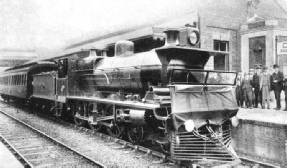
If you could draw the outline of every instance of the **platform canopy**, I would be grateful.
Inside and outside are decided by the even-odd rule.
[[[156,24],[133,28],[112,33],[96,37],[83,41],[76,43],[70,45],[65,48],[65,53],[70,53],[78,51],[82,49],[89,49],[93,48],[101,50],[113,45],[118,41],[121,40],[128,40],[135,41],[141,39],[152,37],[156,40],[157,39],[159,39],[164,40],[165,36],[166,35],[162,32],[167,28],[182,28],[186,26],[187,25],[192,25],[195,23],[193,22],[198,22],[198,16],[196,11],[194,11],[190,13],[181,17],[179,17],[175,19],[171,19],[167,21]]]
[[[11,49],[0,49],[0,67],[12,67],[18,65],[20,65],[32,59],[37,58],[36,52],[33,50],[29,50]]]

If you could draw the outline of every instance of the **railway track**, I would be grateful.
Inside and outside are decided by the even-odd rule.
[[[162,153],[142,146],[134,145],[131,143],[124,140],[115,138],[105,134],[98,132],[82,127],[80,127],[74,124],[72,124],[61,119],[60,119],[40,113],[38,113],[38,116],[51,120],[52,120],[64,126],[69,128],[80,132],[84,134],[88,134],[92,136],[96,136],[101,138],[103,142],[104,143],[112,145],[116,144],[120,144],[120,147],[114,147],[120,150],[122,149],[126,151],[126,153],[130,153],[132,152],[137,153],[137,157],[142,157],[151,156],[157,159],[157,160],[153,162],[157,164],[160,163],[166,163],[175,165],[176,164],[169,156]],[[257,167],[268,168],[277,168],[280,166],[276,166],[271,164],[265,163],[250,159],[244,158],[241,157],[241,164],[225,164],[223,163],[219,165],[217,164],[214,165],[201,163],[193,164],[192,166],[195,168],[211,167],[216,168],[226,167],[241,168]],[[182,166],[184,167],[190,167],[192,165],[187,165]],[[1,128],[0,130],[0,135],[1,133]]]
[[[98,162],[80,153],[75,150],[40,131],[17,119],[8,114],[1,110],[0,111],[1,120],[0,129],[0,139],[24,166],[25,167],[64,167],[96,167],[101,168],[105,166]]]
[[[61,123],[66,126],[70,127],[72,129],[77,130],[84,133],[90,134],[101,137],[105,142],[110,143],[108,142],[115,143],[122,145],[119,149],[129,148],[132,149],[128,152],[140,152],[144,154],[141,156],[145,156],[150,155],[159,159],[158,163],[170,162],[172,164],[176,164],[176,162],[169,157],[169,156],[157,151],[152,150],[148,148],[142,146],[134,145],[132,143],[119,139],[110,136],[105,134],[88,129],[84,127],[80,127],[76,125],[51,116],[43,115],[42,113],[38,113],[39,115],[52,120],[57,120],[57,122]],[[226,167],[239,168],[251,168],[255,167],[266,168],[280,168],[280,166],[278,166],[250,159],[244,157],[240,157],[241,163],[225,164],[221,164],[217,166],[210,166],[210,164],[200,163],[196,164],[192,164],[193,168],[203,168],[207,167],[214,168],[222,168]],[[191,166],[187,164],[182,166],[183,167],[189,167]]]

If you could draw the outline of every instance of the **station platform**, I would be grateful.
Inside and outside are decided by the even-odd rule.
[[[277,106],[276,105],[274,100],[270,105],[270,109],[255,108],[249,109],[243,108],[239,108],[237,116],[239,118],[240,124],[236,127],[232,129],[232,133],[233,145],[237,153],[242,156],[246,156],[256,160],[265,162],[270,163],[275,163],[276,165],[280,165],[280,167],[287,167],[287,111],[273,109]],[[285,101],[281,101],[281,106],[285,108]]]
[[[22,168],[24,167],[15,157],[7,148],[0,140],[0,168]]]
[[[283,109],[279,110],[272,109],[276,106],[274,106],[269,109],[265,109],[257,108],[250,109],[240,108],[238,113],[237,116],[239,119],[246,120],[251,120],[265,122],[277,124],[287,125],[287,111],[283,111]],[[284,106],[285,108],[285,104],[284,102]]]

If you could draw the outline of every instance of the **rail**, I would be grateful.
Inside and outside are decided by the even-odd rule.
[[[39,135],[47,139],[61,147],[68,150],[84,159],[89,162],[93,165],[97,167],[104,168],[105,166],[97,161],[96,161],[89,157],[70,147],[57,140],[41,131],[29,125],[10,115],[2,110],[0,110],[0,113],[5,115],[6,116],[23,125]],[[3,135],[2,137],[0,133],[1,139],[1,140],[7,147],[8,145],[10,149],[12,149],[14,155],[19,157],[16,157],[22,162],[25,167],[29,167],[33,168],[34,167],[32,163],[22,155],[20,151],[16,149],[13,145],[9,143],[9,140],[5,139]]]

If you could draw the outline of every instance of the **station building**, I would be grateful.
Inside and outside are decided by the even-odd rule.
[[[199,28],[201,36],[201,40],[198,47],[205,49],[224,51],[228,52],[229,54],[218,55],[209,59],[205,69],[224,70],[236,71],[241,70],[246,73],[257,65],[262,66],[266,65],[271,73],[273,70],[273,64],[278,63],[282,71],[287,74],[287,8],[281,4],[282,0],[210,0],[202,6],[198,6],[197,11],[193,11],[183,16],[160,23],[143,27],[133,28],[126,30],[100,36],[96,36],[70,45],[66,47],[65,52],[70,52],[93,48],[98,49],[98,53],[101,55],[114,56],[114,44],[120,40],[132,40],[135,44],[135,52],[147,51],[153,48],[163,46],[165,37],[164,29],[168,27],[177,28],[182,28],[189,25]]]

